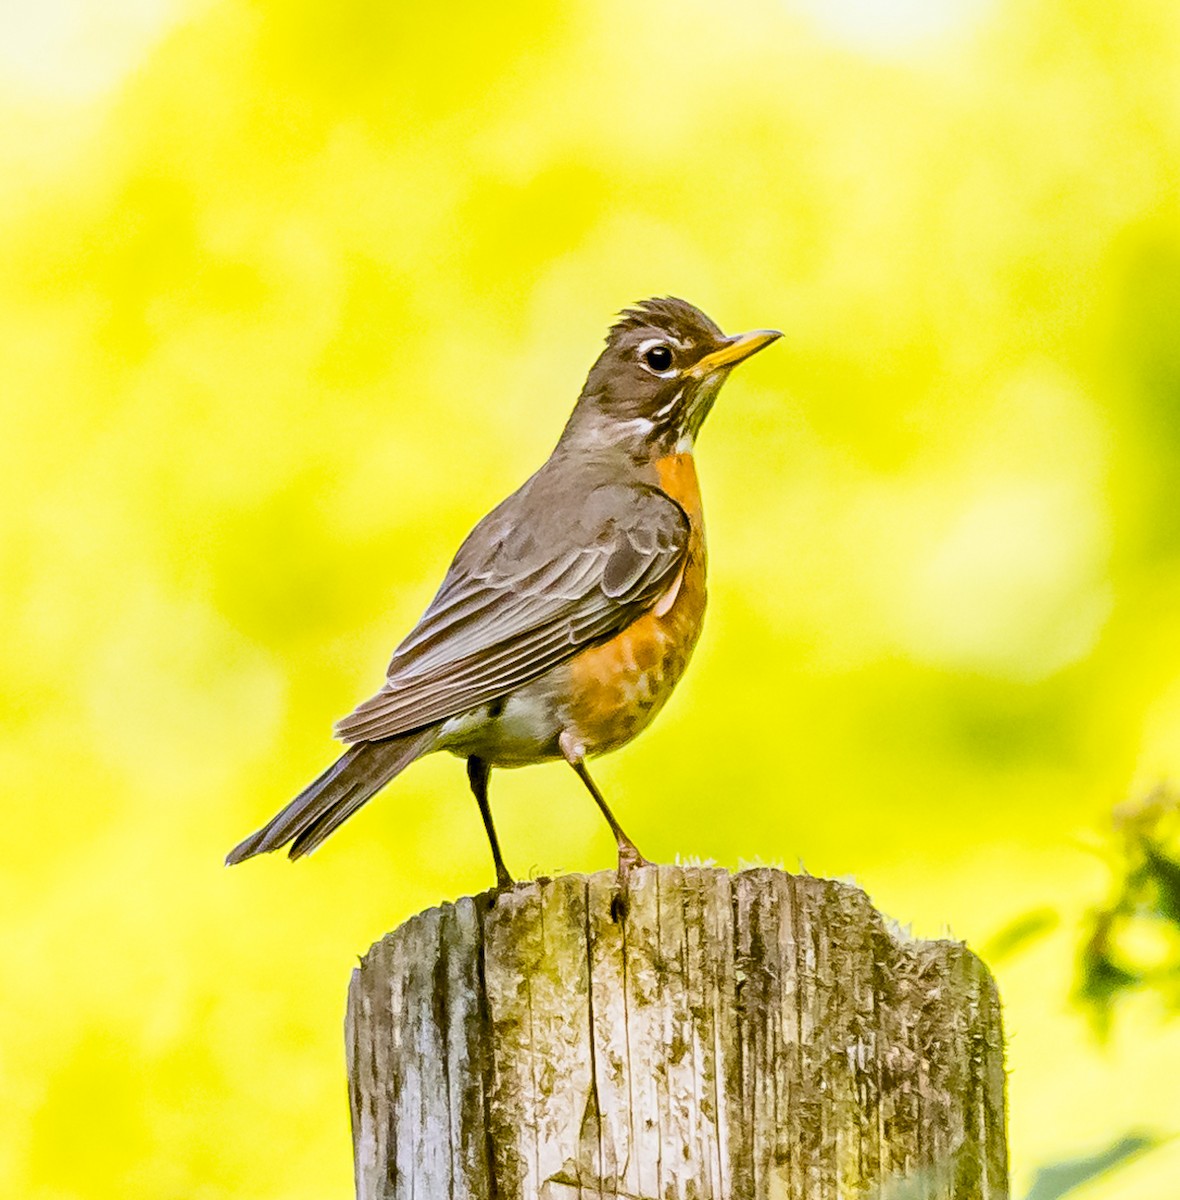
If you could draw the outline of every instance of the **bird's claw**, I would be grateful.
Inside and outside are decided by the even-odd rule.
[[[633,869],[654,865],[643,856],[636,845],[629,841],[619,841],[618,850],[618,871],[621,877]]]

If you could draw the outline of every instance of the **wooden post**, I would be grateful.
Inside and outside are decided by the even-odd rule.
[[[955,941],[917,942],[887,928],[860,889],[841,883],[760,868],[733,875],[718,869],[659,866],[636,869],[622,885],[614,872],[543,880],[426,911],[376,943],[353,976],[346,1025],[357,1188],[359,1200],[829,1200],[998,1200],[1008,1197],[1001,1013],[992,979],[980,960]]]

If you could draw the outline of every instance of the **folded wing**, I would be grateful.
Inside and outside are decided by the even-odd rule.
[[[460,549],[439,591],[419,623],[394,654],[384,688],[336,725],[336,735],[347,742],[379,740],[424,727],[471,710],[508,693],[592,645],[608,640],[653,606],[676,583],[688,551],[689,521],[681,507],[658,489],[630,483],[592,485],[572,504],[565,475],[562,495],[547,495],[548,480],[542,472],[485,518]]]

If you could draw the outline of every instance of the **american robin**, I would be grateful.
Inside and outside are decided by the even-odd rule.
[[[503,861],[488,802],[490,770],[562,758],[572,766],[590,791],[617,840],[620,870],[646,861],[619,824],[586,769],[585,758],[621,747],[649,724],[681,677],[700,632],[706,601],[706,554],[701,502],[693,456],[694,440],[732,368],[782,335],[769,329],[728,337],[703,312],[679,298],[647,299],[619,314],[550,458],[527,482],[480,521],[460,547],[435,598],[392,657],[383,688],[335,726],[349,749],[268,823],[229,853],[229,865],[289,844],[292,860],[309,852],[415,759],[439,749],[463,757],[489,839],[499,887],[513,882]]]

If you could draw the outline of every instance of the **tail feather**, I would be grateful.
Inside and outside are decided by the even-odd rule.
[[[349,747],[342,756],[311,783],[268,823],[238,845],[227,855],[226,864],[233,865],[259,854],[269,852],[291,843],[290,857],[294,859],[310,852],[379,790],[414,760],[434,747],[435,729],[428,728],[397,737],[375,742],[359,742]]]

